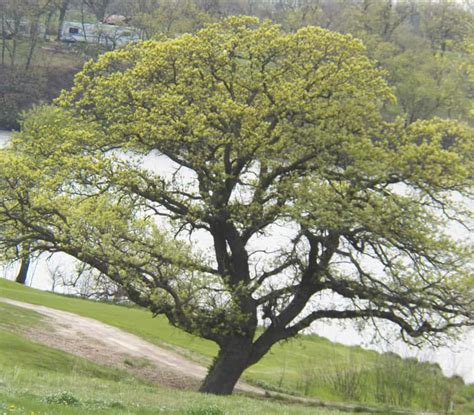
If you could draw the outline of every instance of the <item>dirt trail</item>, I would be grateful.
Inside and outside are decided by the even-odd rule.
[[[37,305],[21,302],[0,297],[0,301],[37,312],[45,317],[44,323],[38,327],[29,329],[25,334],[36,341],[88,359],[98,363],[121,369],[125,369],[140,377],[169,386],[190,389],[196,389],[208,371],[202,366],[190,361],[175,353],[152,344],[136,336],[93,319],[80,316],[72,313]],[[362,412],[378,414],[388,413],[383,409],[362,405],[327,402],[316,399],[293,396],[268,391],[240,382],[236,386],[237,391],[267,396],[291,403],[309,406],[322,407],[348,412]],[[391,409],[389,413],[401,415],[441,415],[436,413],[420,412],[414,412]]]
[[[44,316],[46,325],[30,329],[26,332],[27,336],[39,342],[75,355],[81,356],[99,363],[127,370],[137,375],[165,385],[182,388],[196,388],[205,376],[207,371],[204,367],[192,362],[173,352],[159,347],[131,334],[93,319],[80,316],[72,313],[37,305],[1,298],[2,302],[34,311]],[[255,393],[260,395],[266,393],[262,389],[239,382],[236,388],[240,391]]]

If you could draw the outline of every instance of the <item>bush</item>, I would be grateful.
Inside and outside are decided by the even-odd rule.
[[[34,102],[38,102],[46,92],[46,79],[38,73],[31,72],[27,72],[18,68],[0,67],[0,128],[7,129],[11,129],[18,128],[18,116],[20,112],[30,107]]]
[[[44,399],[45,402],[49,404],[57,404],[69,406],[79,406],[81,403],[79,399],[74,396],[69,392],[65,391],[59,393],[47,396]]]
[[[415,359],[404,359],[388,357],[384,359],[380,359],[376,367],[375,374],[375,397],[377,402],[392,405],[406,407],[410,407],[414,399],[418,380],[418,376],[422,368]]]
[[[0,65],[0,129],[19,129],[19,118],[21,113],[29,109],[34,105],[44,102],[49,102],[58,95],[62,89],[67,87],[72,84],[73,75],[75,74],[77,68],[63,68],[59,67],[39,68],[33,68],[27,71],[18,67],[9,67]]]
[[[340,365],[335,367],[335,370],[324,375],[325,382],[345,400],[361,400],[366,384],[365,373],[359,366],[346,366]]]

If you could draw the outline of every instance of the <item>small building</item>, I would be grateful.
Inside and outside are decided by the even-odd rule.
[[[81,42],[104,45],[111,48],[124,45],[130,42],[140,40],[140,36],[134,28],[113,25],[101,23],[94,24],[77,22],[65,21],[61,30],[61,41],[70,43]]]

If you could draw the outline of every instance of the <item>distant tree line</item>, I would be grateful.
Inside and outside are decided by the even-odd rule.
[[[144,39],[166,36],[173,37],[183,33],[194,32],[208,23],[229,15],[253,15],[263,19],[267,18],[281,24],[285,30],[293,31],[303,26],[313,25],[344,33],[350,33],[364,41],[371,57],[388,70],[390,83],[395,87],[398,103],[385,109],[394,116],[402,114],[408,122],[436,116],[469,119],[470,103],[473,97],[472,76],[467,73],[473,41],[474,16],[472,3],[468,0],[461,2],[447,0],[418,2],[414,0],[393,1],[389,0],[0,0],[1,65],[0,86],[3,107],[0,111],[0,128],[18,128],[18,113],[36,102],[49,100],[71,82],[73,73],[77,71],[84,60],[103,52],[103,47],[98,45],[91,47],[71,64],[67,58],[59,65],[44,70],[45,63],[49,62],[41,48],[46,38],[59,40],[62,26],[67,16],[72,20],[101,21],[115,14],[127,17],[127,24],[136,27]]]

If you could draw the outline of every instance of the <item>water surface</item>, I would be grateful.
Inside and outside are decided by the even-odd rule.
[[[466,330],[462,340],[453,343],[448,347],[436,348],[425,347],[421,349],[408,348],[402,341],[385,342],[380,340],[374,342],[370,340],[373,334],[370,329],[360,332],[356,330],[352,324],[346,324],[344,328],[339,325],[319,322],[312,326],[310,331],[328,338],[333,341],[349,345],[360,345],[383,352],[390,351],[395,352],[405,357],[411,356],[424,360],[439,363],[446,375],[458,374],[462,376],[466,382],[474,383],[474,330]],[[43,257],[32,264],[28,282],[30,286],[45,290],[50,290],[52,285],[52,275],[56,267],[60,267],[62,272],[74,272],[73,259],[63,254],[56,254],[47,261]],[[145,159],[145,166],[152,170],[158,169],[171,172],[174,170],[171,162],[161,155],[151,155]],[[14,264],[7,267],[0,267],[0,277],[14,278],[17,266]],[[0,129],[0,148],[7,143],[11,133]]]

